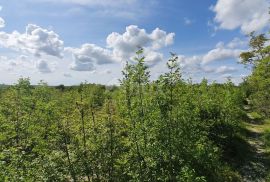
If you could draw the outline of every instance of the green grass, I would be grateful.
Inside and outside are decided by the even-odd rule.
[[[252,112],[247,114],[250,119],[255,120],[260,120],[264,117],[263,116],[256,112]]]
[[[270,119],[267,119],[269,120],[265,120],[267,121],[265,122],[263,130],[265,131],[263,131],[263,135],[262,137],[265,144],[267,153],[269,153],[270,155]]]
[[[267,181],[265,182],[270,182],[270,175],[268,175],[269,171],[270,167],[270,119],[265,120],[261,119],[256,119],[259,117],[252,113],[248,113],[248,122],[242,122],[241,127],[239,131],[239,135],[238,140],[234,140],[234,146],[237,147],[233,150],[239,155],[236,155],[236,160],[232,163],[240,166],[233,166],[241,168],[247,164],[251,163],[252,164],[263,164],[268,171],[261,173],[261,169],[256,167],[258,165],[252,165],[248,166],[252,174],[252,180],[254,177],[254,181],[257,177],[261,178],[262,177]],[[259,149],[263,154],[265,158],[261,160],[258,157],[258,153],[255,152]],[[246,174],[241,171],[241,175]],[[262,143],[262,145],[259,144]]]
[[[259,133],[264,133],[270,130],[270,119],[266,120],[263,122],[259,124],[249,123],[244,123],[244,124],[248,130]]]
[[[263,142],[265,143],[265,148],[266,152],[270,154],[270,119],[267,119],[262,122],[263,123],[258,124],[250,123],[244,123],[244,124],[247,129],[248,130],[256,133],[261,134]]]

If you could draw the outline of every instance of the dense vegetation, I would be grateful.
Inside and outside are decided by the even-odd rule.
[[[252,74],[243,82],[243,86],[246,90],[247,96],[251,102],[253,109],[258,112],[264,116],[269,117],[270,115],[270,47],[268,41],[269,39],[263,34],[256,35],[252,32],[250,36],[251,37],[250,42],[250,52],[244,52],[240,55],[243,64],[251,66]]]
[[[269,52],[256,60],[253,69],[253,73],[240,87],[234,85],[229,79],[226,84],[210,83],[205,80],[198,84],[182,79],[177,56],[173,54],[167,63],[168,72],[160,76],[158,80],[150,81],[150,73],[144,61],[143,51],[141,48],[137,53],[134,64],[126,63],[120,87],[107,87],[100,85],[83,83],[76,87],[50,87],[42,81],[38,86],[30,86],[30,79],[20,79],[16,85],[0,89],[0,181],[146,181],[169,181],[198,182],[211,181],[216,182],[229,181],[241,181],[241,177],[230,160],[233,155],[240,155],[236,149],[234,141],[238,137],[244,115],[242,108],[248,97],[254,110],[265,117],[269,114],[269,85],[270,81],[269,68]],[[254,49],[255,52],[243,53],[242,57],[245,62],[251,61],[261,50],[265,51],[264,43],[260,50]],[[253,35],[251,42],[258,37]]]

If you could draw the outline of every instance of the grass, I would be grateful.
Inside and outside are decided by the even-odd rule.
[[[245,127],[249,130],[257,133],[262,133],[260,134],[264,133],[268,131],[270,131],[270,119],[266,120],[264,122],[256,123],[246,123],[246,122],[244,123]]]
[[[255,120],[262,120],[263,118],[259,113],[255,112],[250,112],[252,113],[248,113],[247,115],[250,119]]]
[[[270,182],[270,177],[269,173],[270,165],[270,119],[266,120],[259,119],[259,115],[255,113],[248,113],[247,115],[246,122],[242,122],[240,130],[237,137],[233,139],[231,148],[234,152],[234,155],[229,155],[230,159],[226,161],[228,161],[237,172],[238,170],[242,177],[250,181],[255,180],[260,180],[264,179],[268,182]]]
[[[266,150],[266,152],[270,154],[270,119],[268,119],[267,121],[266,119],[265,126],[263,129],[264,131],[263,130],[263,135],[262,137],[265,144]]]
[[[270,156],[270,119],[267,119],[262,122],[256,124],[254,123],[244,123],[245,126],[247,130],[248,130],[255,133],[259,134],[261,136],[261,140],[262,140],[265,146],[265,150]]]

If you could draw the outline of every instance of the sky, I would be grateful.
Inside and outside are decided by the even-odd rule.
[[[184,79],[191,79],[195,82],[200,82],[203,78],[222,83],[231,78],[233,82],[240,83],[244,77],[250,75],[250,70],[239,63],[239,53],[248,50],[248,34],[253,31],[260,33],[269,31],[269,16],[268,12],[269,0],[154,0],[37,0],[0,0],[0,84],[15,84],[19,78],[30,78],[32,84],[37,84],[42,80],[51,85],[75,85],[85,81],[92,83],[97,83],[109,85],[118,84],[118,80],[122,77],[121,72],[127,60],[131,63],[139,46],[144,48],[145,61],[151,72],[151,79],[157,79],[159,75],[167,71],[166,62],[170,57],[170,52],[176,53],[179,57],[178,61]]]

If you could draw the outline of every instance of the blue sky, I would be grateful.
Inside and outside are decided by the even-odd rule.
[[[121,75],[121,70],[125,61],[132,60],[137,46],[145,47],[146,62],[149,66],[154,80],[160,74],[166,71],[165,63],[169,56],[169,52],[176,52],[179,56],[179,64],[182,68],[184,78],[192,78],[196,83],[205,77],[211,81],[223,82],[230,76],[235,83],[239,83],[243,77],[249,74],[249,70],[237,63],[240,52],[247,50],[248,41],[245,35],[252,31],[263,32],[269,28],[268,15],[269,0],[183,0],[179,1],[173,0],[164,1],[160,0],[60,0],[26,0],[20,1],[16,0],[2,1],[0,3],[1,8],[0,15],[0,83],[13,84],[19,77],[29,77],[34,85],[42,79],[52,85],[64,84],[71,85],[85,81],[106,84],[116,84]]]

